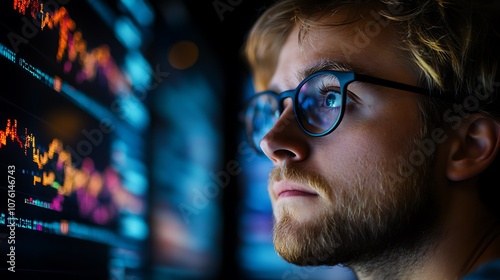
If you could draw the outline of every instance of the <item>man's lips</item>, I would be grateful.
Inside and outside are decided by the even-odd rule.
[[[279,192],[278,198],[290,197],[295,196],[315,196],[318,194],[311,193],[295,190],[287,190],[280,193]]]
[[[315,191],[311,189],[298,184],[294,183],[290,181],[278,181],[280,182],[275,182],[273,185],[273,191],[276,198],[276,199],[281,198],[287,197],[308,196],[316,196],[318,195]]]

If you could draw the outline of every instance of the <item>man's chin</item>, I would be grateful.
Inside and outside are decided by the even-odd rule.
[[[273,241],[275,250],[282,259],[292,264],[300,266],[310,266],[331,265],[335,265],[338,263],[332,264],[332,259],[330,253],[332,253],[330,249],[325,250],[317,250],[320,248],[313,248],[310,246],[317,247],[318,243],[313,244],[300,233],[286,232],[275,232]],[[328,252],[328,255],[323,256],[320,254]],[[322,248],[326,249],[326,247]]]
[[[301,209],[301,211],[290,211],[285,207],[282,212],[278,214],[273,231],[273,241],[276,252],[286,261],[293,264],[303,266],[308,265],[322,265],[331,263],[331,255],[332,251],[335,247],[334,241],[329,236],[325,235],[325,221],[319,213],[318,209]],[[321,256],[328,252],[328,256]]]

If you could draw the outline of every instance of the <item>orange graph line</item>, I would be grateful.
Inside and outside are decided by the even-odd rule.
[[[58,49],[56,55],[56,60],[61,63],[67,54],[67,59],[64,63],[64,71],[68,74],[71,70],[73,63],[77,63],[82,68],[77,77],[78,82],[94,80],[98,71],[101,71],[107,82],[108,89],[114,94],[121,94],[132,91],[131,81],[122,72],[115,62],[107,45],[102,45],[93,49],[88,49],[87,43],[82,33],[76,29],[76,24],[65,7],[60,7],[52,13],[44,10],[44,5],[37,0],[14,0],[13,9],[23,15],[29,14],[32,18],[41,22],[40,29],[44,31],[44,28],[52,29],[59,27]]]
[[[7,145],[7,141],[10,137],[10,141],[17,142],[22,149],[23,145],[23,144],[18,135],[17,130],[17,120],[14,120],[12,123],[10,119],[8,119],[7,122],[6,127],[4,131],[0,130],[0,148],[3,146]]]
[[[69,196],[73,193],[77,193],[79,198],[79,206],[82,215],[92,215],[95,222],[105,223],[115,215],[116,208],[127,209],[133,213],[140,213],[144,210],[144,206],[140,199],[128,192],[124,187],[116,171],[109,167],[103,172],[96,170],[92,159],[87,157],[82,160],[81,168],[77,168],[73,162],[71,152],[64,148],[63,142],[58,139],[53,139],[48,146],[45,152],[35,146],[35,141],[36,137],[32,134],[29,135],[26,127],[24,136],[18,136],[18,123],[17,119],[8,119],[5,130],[0,130],[0,148],[4,147],[11,143],[18,145],[24,151],[25,157],[31,148],[32,160],[40,171],[48,164],[52,164],[52,170],[48,171],[43,171],[42,176],[33,175],[33,185],[41,184],[43,186],[48,186],[56,189],[59,195]],[[108,206],[100,203],[98,198],[102,195],[109,195],[112,203]],[[64,175],[62,181],[58,181],[57,172]]]

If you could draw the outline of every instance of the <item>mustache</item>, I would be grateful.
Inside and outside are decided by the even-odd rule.
[[[286,163],[281,165],[275,166],[271,171],[269,176],[270,184],[280,181],[285,180],[292,181],[303,185],[307,185],[319,193],[331,198],[332,192],[332,182],[329,182],[325,177],[314,171],[301,168]]]

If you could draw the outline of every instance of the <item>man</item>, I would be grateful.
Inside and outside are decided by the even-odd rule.
[[[248,104],[244,111],[247,132],[252,145],[274,163],[268,186],[275,220],[273,240],[277,253],[288,262],[298,265],[343,265],[352,269],[359,279],[455,279],[478,276],[483,271],[497,267],[500,256],[500,241],[498,181],[500,138],[498,75],[499,52],[498,21],[494,13],[498,8],[483,1],[447,1],[433,0],[411,1],[360,1],[282,0],[275,3],[261,15],[249,33],[245,46],[245,54],[251,68],[258,93]],[[492,272],[500,279],[500,269]]]

